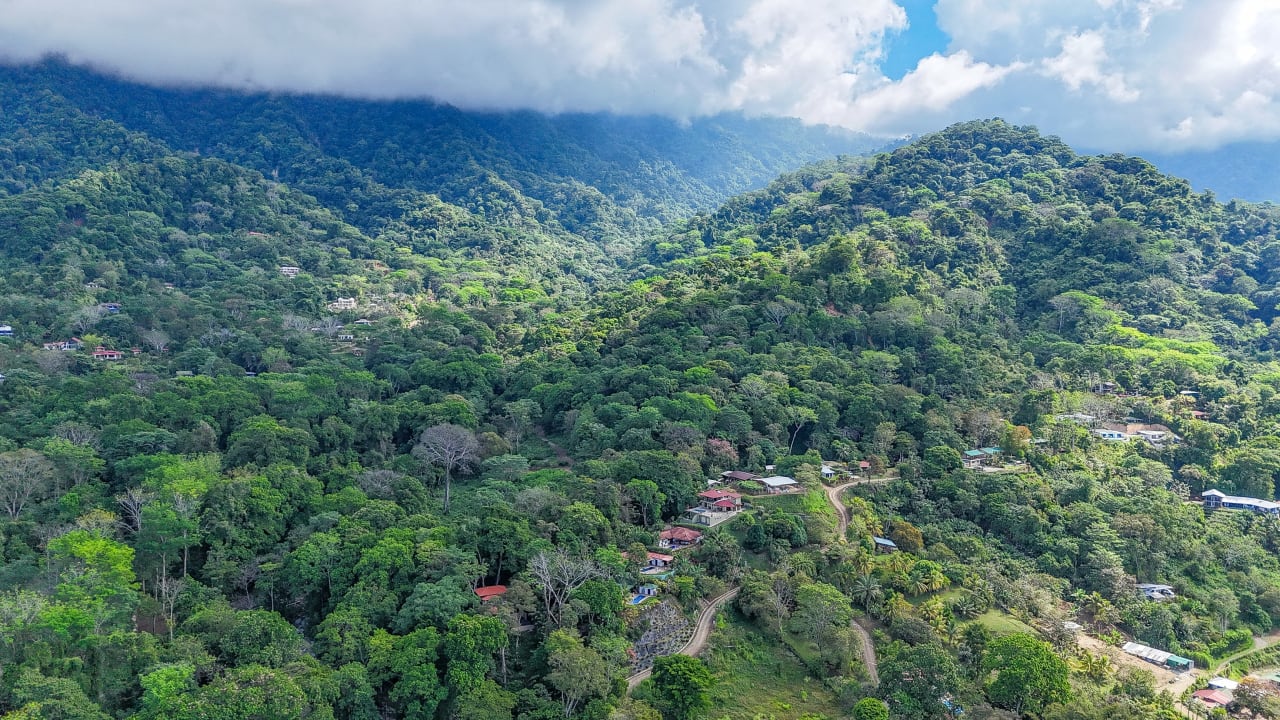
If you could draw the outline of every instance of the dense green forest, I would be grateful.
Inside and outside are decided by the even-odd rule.
[[[996,120],[958,125],[882,155],[823,160],[727,200],[782,168],[865,141],[775,128],[722,118],[680,132],[652,121],[467,114],[436,106],[145,89],[54,64],[4,72],[0,95],[0,333],[0,537],[0,710],[5,718],[859,718],[894,717],[1175,718],[1190,710],[1147,670],[1112,662],[1101,647],[1132,639],[1217,669],[1280,626],[1280,525],[1274,517],[1189,503],[1206,489],[1274,499],[1280,471],[1277,293],[1280,216],[1273,207],[1219,202],[1134,157],[1081,157],[1056,139]],[[795,477],[801,491],[771,496],[753,479],[735,485],[747,508],[713,529],[689,521],[709,481],[730,470]],[[707,601],[737,592],[717,617],[704,660],[668,654]],[[770,701],[770,677],[793,677],[806,688],[792,701]],[[824,486],[850,482],[846,533]],[[1278,703],[1264,687],[1236,700],[1269,717]],[[666,527],[699,529],[701,542],[673,553]],[[1122,443],[1101,436],[1111,422],[1154,435]],[[1176,599],[1145,601],[1135,583],[1172,585]],[[1221,672],[1265,666],[1265,650]],[[629,691],[627,678],[652,665],[653,676]],[[864,663],[868,630],[879,670]]]

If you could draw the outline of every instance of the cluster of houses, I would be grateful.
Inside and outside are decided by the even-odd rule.
[[[74,337],[70,339],[43,343],[41,348],[46,351],[56,351],[71,352],[84,350],[84,342],[79,338]],[[90,355],[94,360],[111,362],[123,360],[126,354],[124,351],[110,349],[103,345],[97,345]],[[142,348],[134,347],[129,349],[129,354],[136,356],[142,354]]]
[[[1208,687],[1192,693],[1192,697],[1205,705],[1208,709],[1225,708],[1234,701],[1234,691],[1238,689],[1240,682],[1222,677],[1213,677],[1208,682]]]
[[[1272,501],[1248,497],[1233,496],[1227,495],[1215,489],[1203,491],[1202,496],[1203,507],[1207,510],[1226,509],[1246,510],[1257,513],[1275,516],[1280,516],[1280,504]]]
[[[1136,418],[1125,418],[1123,423],[1104,423],[1094,416],[1078,412],[1074,413],[1056,415],[1055,420],[1062,422],[1072,422],[1089,428],[1091,433],[1102,440],[1113,442],[1141,441],[1158,448],[1168,444],[1177,444],[1182,440],[1166,426],[1159,424],[1144,423]]]

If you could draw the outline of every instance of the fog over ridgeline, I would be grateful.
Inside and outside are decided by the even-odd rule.
[[[892,43],[917,30],[903,7],[890,0],[816,0],[797,13],[789,0],[545,0],[450,2],[446,0],[293,1],[237,0],[175,7],[160,0],[11,0],[0,18],[0,48],[9,62],[28,62],[51,54],[155,84],[198,84],[383,98],[428,97],[469,109],[519,109],[659,114],[682,119],[729,111],[786,116],[891,136],[931,130],[958,119],[997,116],[1037,125],[1079,145],[1121,151],[1207,149],[1230,141],[1275,139],[1280,133],[1276,78],[1280,76],[1280,49],[1267,40],[1280,34],[1280,9],[1265,0],[1138,0],[1090,3],[996,0],[939,0],[934,7],[939,28],[951,41],[944,51],[923,57],[902,78],[890,78],[880,69]]]

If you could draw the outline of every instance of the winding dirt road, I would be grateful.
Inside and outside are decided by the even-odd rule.
[[[881,478],[861,478],[838,485],[826,488],[827,498],[835,510],[838,516],[838,537],[842,542],[845,538],[849,522],[848,509],[841,500],[842,493],[849,488],[857,485],[870,484],[882,484],[894,478],[886,476]]]
[[[735,586],[723,594],[712,599],[701,612],[697,620],[694,633],[690,639],[676,654],[691,656],[697,656],[704,648],[709,638],[716,614],[721,606],[738,595],[740,588]],[[628,692],[650,677],[653,669],[649,668],[628,677]]]
[[[863,478],[826,488],[826,496],[838,515],[838,542],[846,542],[846,535],[849,522],[849,511],[840,498],[844,491],[851,487],[862,484],[877,484],[889,481],[890,477],[878,478]],[[850,626],[859,636],[860,640],[862,661],[872,685],[878,687],[878,666],[873,641],[867,629],[855,617]]]
[[[676,653],[695,657],[703,650],[709,639],[716,614],[720,607],[737,596],[741,588],[735,587],[711,600],[701,612],[697,620],[694,633],[688,642]],[[850,487],[862,484],[876,484],[888,482],[892,477],[858,479],[825,489],[827,497],[839,517],[837,542],[846,542],[845,536],[849,522],[848,510],[839,497]],[[878,686],[878,666],[873,642],[869,632],[855,618],[850,627],[859,635],[862,660],[872,686]],[[628,693],[649,677],[653,670],[646,669],[628,677]]]

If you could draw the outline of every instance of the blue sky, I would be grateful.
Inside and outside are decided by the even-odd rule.
[[[1280,140],[1280,3],[1275,0],[805,0],[437,0],[225,0],[179,4],[168,0],[5,0],[0,19],[0,60],[31,61],[52,53],[141,81],[386,98],[428,97],[464,108],[657,114],[683,119],[725,112],[794,117],[889,136],[926,132],[958,121],[996,116],[1038,126],[1078,146],[1128,152],[1210,149],[1231,142]]]
[[[915,68],[919,60],[934,53],[945,53],[950,38],[937,26],[937,19],[934,9],[934,0],[898,0],[898,5],[904,9],[907,15],[909,24],[908,30],[890,36],[886,43],[886,58],[880,66],[881,72],[890,80],[900,80],[906,73]]]

